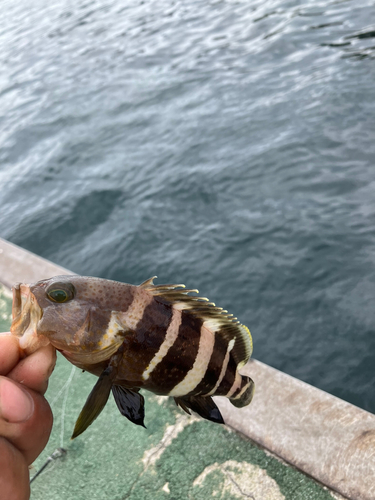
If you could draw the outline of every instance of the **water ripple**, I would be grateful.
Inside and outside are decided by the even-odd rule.
[[[157,273],[164,282],[185,282],[238,316],[254,332],[255,357],[375,412],[372,390],[375,381],[367,353],[375,350],[373,319],[375,261],[374,156],[375,75],[373,66],[375,13],[372,0],[226,0],[213,2],[160,0],[125,2],[118,0],[48,0],[8,0],[2,2],[3,21],[0,28],[0,235],[78,272],[137,283]]]

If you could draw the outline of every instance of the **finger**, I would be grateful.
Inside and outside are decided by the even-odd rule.
[[[28,500],[30,495],[29,474],[28,467],[24,457],[11,443],[4,438],[0,437],[0,496],[5,499],[20,500]]]
[[[42,395],[23,386],[5,377],[0,377],[0,436],[4,437],[20,451],[25,458],[27,464],[32,463],[44,448],[47,443],[51,431],[53,420],[52,413],[48,403]]]
[[[56,350],[50,345],[40,348],[29,356],[19,362],[16,367],[9,372],[8,377],[42,394],[47,390],[48,380],[56,364]]]
[[[0,375],[7,375],[14,367],[18,363],[20,355],[18,338],[6,332],[0,334]]]

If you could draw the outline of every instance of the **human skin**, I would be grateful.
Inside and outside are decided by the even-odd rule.
[[[0,333],[0,500],[28,500],[30,496],[29,475],[28,467],[42,451],[47,443],[52,427],[53,417],[49,404],[43,396],[48,386],[48,380],[54,368],[56,360],[56,350],[50,345],[39,349],[28,357],[22,359],[17,338],[7,333]]]

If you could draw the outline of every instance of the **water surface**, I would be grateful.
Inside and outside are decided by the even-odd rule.
[[[232,312],[253,331],[254,357],[370,411],[375,411],[374,385],[375,319],[375,168],[375,17],[374,0],[319,1],[253,0],[193,1],[104,1],[10,0],[3,2],[0,32],[0,236],[77,272],[137,283],[157,274],[160,282],[183,282]]]

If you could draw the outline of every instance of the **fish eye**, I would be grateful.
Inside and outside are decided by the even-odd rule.
[[[75,295],[75,290],[72,284],[68,283],[58,283],[50,286],[46,291],[47,297],[52,301],[58,303],[63,303],[69,301],[73,299]]]

